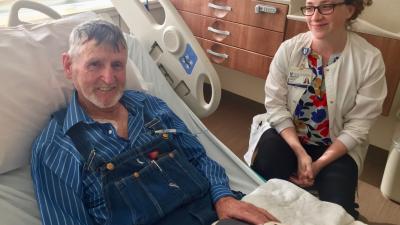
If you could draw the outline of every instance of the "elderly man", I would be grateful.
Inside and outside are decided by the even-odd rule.
[[[62,58],[66,77],[73,82],[75,89],[68,107],[55,113],[48,125],[37,138],[33,146],[32,167],[32,175],[43,223],[45,225],[68,224],[113,224],[117,225],[137,224],[184,225],[209,224],[218,219],[232,218],[245,221],[252,224],[259,224],[276,219],[266,211],[244,202],[238,201],[229,189],[228,180],[223,168],[207,156],[202,146],[181,121],[168,107],[163,101],[153,96],[137,91],[125,91],[127,54],[126,43],[121,30],[116,26],[103,20],[94,20],[79,25],[71,33],[69,50]]]

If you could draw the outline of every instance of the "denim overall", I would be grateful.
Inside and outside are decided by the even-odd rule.
[[[211,200],[209,182],[187,159],[181,149],[171,141],[175,135],[188,135],[186,134],[172,134],[164,132],[155,132],[163,129],[158,118],[150,120],[145,117],[145,126],[153,135],[153,140],[142,146],[138,146],[133,149],[127,150],[106,162],[96,155],[95,150],[85,142],[84,137],[85,129],[72,129],[72,133],[67,133],[71,138],[85,160],[84,173],[100,173],[104,198],[110,216],[107,225],[127,225],[131,224],[140,225],[209,225],[218,219]]]

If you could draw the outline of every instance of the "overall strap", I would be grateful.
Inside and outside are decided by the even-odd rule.
[[[146,109],[143,111],[143,115],[144,125],[147,129],[149,129],[153,132],[155,132],[157,130],[163,129],[161,121],[159,118],[153,115],[149,115],[151,114]]]
[[[78,123],[72,127],[68,130],[67,134],[72,140],[76,148],[80,153],[84,160],[88,159],[90,154],[93,149],[93,145],[92,144],[88,139],[85,130],[84,124],[82,123]]]
[[[88,139],[85,130],[84,124],[83,123],[80,123],[76,124],[67,131],[67,134],[71,139],[74,145],[81,155],[85,162],[88,158],[90,153],[93,148],[92,144],[91,143]],[[52,116],[61,127],[63,126],[67,110],[66,108],[63,108],[59,110],[52,114]]]

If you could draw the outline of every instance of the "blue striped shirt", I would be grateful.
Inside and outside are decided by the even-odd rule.
[[[103,224],[107,219],[109,215],[102,195],[100,178],[95,175],[82,176],[83,159],[70,138],[66,133],[73,125],[81,122],[89,124],[88,137],[92,143],[96,143],[97,153],[106,160],[111,159],[126,149],[148,142],[151,138],[149,132],[145,132],[143,111],[148,112],[151,116],[158,117],[169,128],[180,130],[191,135],[178,135],[175,141],[178,146],[185,150],[185,154],[189,161],[207,177],[210,183],[211,195],[214,202],[225,196],[232,196],[228,183],[228,179],[223,168],[207,156],[204,149],[195,136],[191,134],[184,124],[170,109],[163,101],[153,96],[134,91],[126,91],[120,101],[128,109],[128,139],[124,139],[118,136],[116,131],[110,123],[99,123],[90,118],[80,106],[77,99],[77,94],[75,90],[68,106],[63,126],[59,125],[55,119],[51,119],[48,125],[37,138],[33,146],[32,165],[32,176],[43,224],[48,225],[66,224],[70,225],[87,224]],[[94,207],[85,207],[90,205]]]

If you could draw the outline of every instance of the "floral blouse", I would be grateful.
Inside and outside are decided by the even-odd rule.
[[[308,63],[313,73],[313,78],[310,85],[306,89],[299,101],[295,110],[293,119],[298,136],[302,144],[307,144],[323,146],[330,145],[332,142],[329,136],[329,122],[325,83],[324,76],[324,67],[322,61],[322,57],[316,53],[312,52],[308,56]],[[328,65],[332,64],[337,61],[340,55],[336,54],[330,57]]]

